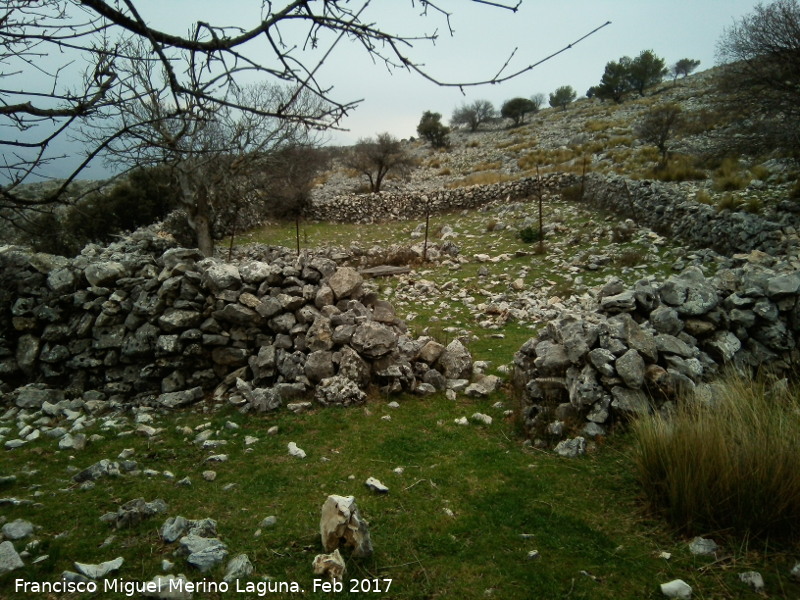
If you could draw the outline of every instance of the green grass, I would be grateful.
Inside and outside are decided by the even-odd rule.
[[[0,596],[9,597],[13,577],[23,577],[30,581],[51,580],[76,561],[99,562],[122,555],[126,562],[117,576],[127,580],[153,578],[166,558],[194,582],[203,578],[157,536],[166,516],[217,519],[219,535],[232,555],[247,553],[255,567],[254,582],[265,576],[299,583],[309,598],[328,596],[312,593],[311,561],[321,550],[318,531],[319,511],[328,494],[354,495],[369,524],[375,552],[368,560],[347,557],[347,578],[392,578],[389,598],[592,598],[658,598],[657,584],[679,576],[714,598],[753,598],[723,569],[697,570],[708,563],[688,557],[684,542],[642,512],[624,436],[574,461],[524,447],[517,436],[514,419],[502,415],[514,402],[500,395],[482,401],[403,397],[398,409],[387,408],[385,399],[373,397],[365,407],[344,410],[319,408],[305,414],[242,415],[226,407],[209,414],[187,411],[160,415],[156,421],[167,427],[157,440],[110,436],[76,453],[57,451],[54,440],[38,441],[3,455],[2,473],[36,470],[3,491],[22,499],[37,494],[35,507],[3,507],[6,519],[25,518],[40,526],[41,545],[34,554],[49,554],[48,560],[0,578]],[[140,467],[192,477],[192,488],[181,487],[162,476],[131,475],[99,481],[93,490],[79,491],[70,483],[69,465],[82,468],[102,458],[113,458],[125,447],[133,448]],[[103,514],[136,497],[166,499],[168,514],[157,516],[129,530],[115,531],[97,520]],[[172,424],[193,428],[207,420],[229,444],[221,449],[230,459],[213,467],[203,462],[206,454]],[[488,413],[495,419],[491,426],[457,426],[453,420],[476,412]],[[389,495],[372,495],[362,483],[372,475],[390,487]],[[285,447],[292,440],[309,454],[305,460],[289,457]],[[260,520],[276,514],[277,524],[255,536]],[[204,481],[200,473],[212,467],[219,473],[215,482]],[[243,443],[245,434],[260,438],[248,452]],[[209,580],[222,581],[223,567],[208,574]],[[675,555],[668,563],[656,555],[663,550]],[[742,566],[757,559],[736,553]],[[800,591],[794,584],[784,583],[787,594]],[[228,420],[241,425],[237,430],[225,429]],[[280,427],[277,436],[266,435],[272,425]],[[540,552],[539,560],[527,559],[532,549]],[[111,534],[115,537],[105,549],[99,546]],[[364,597],[344,591],[338,597]],[[498,399],[505,403],[505,408],[492,408]],[[207,594],[202,597],[224,598],[230,595]],[[255,598],[256,594],[236,594],[240,598]]]

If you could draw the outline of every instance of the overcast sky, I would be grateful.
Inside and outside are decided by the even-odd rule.
[[[441,113],[446,122],[458,105],[480,99],[490,100],[498,108],[509,98],[551,92],[561,85],[570,85],[581,95],[600,80],[606,63],[626,55],[632,57],[649,48],[671,65],[680,58],[699,59],[701,71],[715,65],[715,47],[722,33],[734,20],[752,11],[755,1],[743,0],[523,0],[517,13],[461,0],[440,0],[437,4],[452,13],[454,36],[450,37],[445,20],[432,11],[422,18],[419,0],[413,8],[411,0],[373,0],[363,18],[395,33],[417,35],[438,30],[438,43],[420,42],[410,51],[410,57],[439,79],[458,82],[490,79],[516,49],[507,72],[515,72],[568,45],[609,20],[607,26],[565,52],[516,79],[503,84],[464,90],[441,88],[405,71],[388,72],[384,65],[374,64],[362,49],[347,41],[335,49],[321,79],[334,86],[333,95],[341,101],[364,99],[360,105],[341,125],[350,131],[329,134],[330,142],[348,144],[386,130],[400,138],[416,135],[416,125],[425,109]],[[259,17],[259,0],[139,0],[143,14],[157,26],[183,33],[196,20],[204,17],[217,23],[245,24]],[[363,2],[352,0],[353,7]]]

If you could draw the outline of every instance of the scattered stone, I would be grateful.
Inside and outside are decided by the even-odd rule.
[[[84,576],[94,580],[105,578],[110,573],[114,571],[118,571],[124,562],[123,557],[117,557],[116,559],[98,564],[87,564],[76,562],[73,563],[77,571]]]
[[[229,583],[239,579],[244,579],[250,576],[253,572],[254,568],[249,558],[246,554],[240,554],[229,561],[226,567],[226,572],[223,578],[224,581]]]
[[[556,445],[553,451],[563,457],[572,458],[586,454],[586,442],[584,437],[577,437],[572,439],[563,440]]]
[[[180,539],[180,544],[183,552],[187,554],[187,561],[204,573],[208,571],[224,561],[228,555],[227,547],[220,539],[205,537],[191,533]]]
[[[86,481],[94,481],[102,477],[111,476],[118,476],[121,474],[120,469],[120,464],[106,459],[101,460],[73,476],[73,481],[80,483]]]
[[[454,420],[455,424],[459,425],[466,426],[469,424],[468,419],[465,417],[459,417],[461,418],[457,418]]]
[[[712,540],[700,537],[696,537],[690,542],[689,547],[690,552],[694,555],[701,556],[714,556],[719,546]]]
[[[288,451],[290,455],[300,458],[306,458],[306,452],[298,447],[295,442],[288,442]]]
[[[260,522],[259,526],[263,528],[267,528],[275,526],[277,522],[277,517],[273,515],[269,515],[271,516],[266,517]]]
[[[346,567],[344,560],[337,548],[331,554],[322,554],[315,556],[312,565],[314,574],[320,576],[327,576],[332,581],[341,581],[343,577]]]
[[[361,517],[354,496],[344,497],[330,494],[323,505],[321,513],[320,530],[323,547],[327,552],[332,552],[342,545],[353,548],[353,556],[358,558],[370,556],[373,551],[367,522]]]
[[[541,558],[541,556],[538,550],[532,550],[527,553],[527,559],[530,560],[537,560]]]
[[[492,424],[493,420],[491,416],[481,413],[474,413],[471,418],[472,420],[476,422],[487,426]]]
[[[3,541],[0,545],[0,575],[4,575],[9,572],[25,566],[19,555],[16,551],[11,541]]]
[[[25,538],[33,534],[34,530],[33,524],[23,519],[17,519],[8,523],[7,523],[2,526],[2,533],[4,538],[13,541]]]
[[[365,482],[366,487],[375,492],[382,494],[389,493],[389,488],[387,487],[377,479],[373,477],[369,477]]]
[[[745,572],[739,574],[739,579],[745,584],[752,588],[757,592],[762,592],[764,588],[764,581],[762,576],[759,572],[753,571]]]
[[[158,514],[167,512],[167,504],[161,499],[157,499],[151,502],[147,502],[142,498],[138,498],[125,503],[118,509],[116,513],[110,513],[114,516],[112,521],[116,529],[120,529],[134,526],[146,519]]]
[[[663,595],[669,598],[673,598],[681,600],[690,600],[692,593],[692,588],[682,580],[677,579],[661,585],[660,588]]]
[[[202,476],[205,481],[212,482],[216,479],[217,475],[216,471],[210,470],[207,470],[203,471]]]

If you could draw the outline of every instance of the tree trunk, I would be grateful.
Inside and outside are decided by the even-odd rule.
[[[178,177],[181,190],[181,204],[186,211],[188,224],[194,232],[197,247],[205,257],[211,257],[214,252],[214,241],[211,233],[210,208],[207,195],[208,191],[206,187],[201,185],[195,190],[191,184],[189,175],[179,165],[178,170]]]

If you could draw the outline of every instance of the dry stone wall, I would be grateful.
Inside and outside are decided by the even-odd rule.
[[[618,280],[610,281],[599,294],[595,311],[565,314],[549,322],[540,334],[525,343],[515,357],[515,385],[521,396],[525,426],[531,438],[553,441],[578,428],[586,436],[602,435],[618,420],[637,413],[646,413],[692,390],[711,400],[714,388],[704,383],[728,365],[748,371],[766,365],[774,370],[795,373],[800,362],[800,263],[796,255],[778,260],[756,250],[750,254],[734,256],[729,267],[708,278],[695,266],[663,281],[645,279],[628,288]]]
[[[633,180],[620,176],[604,176],[593,174],[587,177],[584,198],[594,205],[629,218],[658,232],[677,239],[694,248],[711,248],[726,255],[758,249],[773,255],[784,254],[797,246],[797,226],[800,222],[799,205],[788,200],[777,207],[777,211],[769,217],[745,212],[718,211],[716,207],[697,202],[687,197],[687,192],[678,185],[645,180]]]
[[[450,363],[470,356],[458,340],[445,347],[429,338],[412,339],[391,305],[370,292],[355,269],[341,268],[331,259],[309,255],[297,256],[277,249],[259,259],[235,263],[203,258],[197,251],[171,247],[160,237],[143,235],[105,249],[90,247],[74,260],[26,252],[14,247],[0,247],[0,290],[0,387],[19,406],[34,408],[69,397],[97,400],[115,399],[173,407],[196,402],[213,390],[232,393],[232,401],[259,410],[272,410],[297,397],[313,394],[323,404],[363,402],[367,385],[377,384],[389,391],[431,392],[446,387]]]
[[[315,197],[307,218],[321,221],[366,223],[396,220],[405,220],[424,217],[427,209],[432,214],[457,210],[478,208],[493,202],[507,200],[511,201],[535,196],[539,192],[554,193],[575,180],[573,175],[552,173],[543,175],[540,180],[529,177],[510,182],[506,182],[490,185],[481,185],[452,189],[444,189],[428,192],[383,192],[376,194],[349,194]]]

